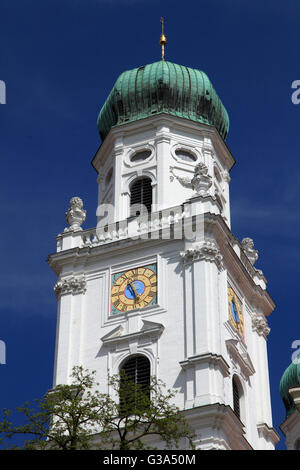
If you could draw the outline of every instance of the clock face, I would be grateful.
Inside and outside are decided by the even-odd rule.
[[[228,286],[228,301],[229,319],[231,323],[234,327],[237,331],[238,330],[242,337],[244,337],[244,321],[242,309],[242,304],[239,298],[231,286]]]
[[[112,275],[111,302],[111,313],[114,314],[123,313],[138,308],[143,308],[157,303],[157,268],[156,264],[138,267],[115,274]]]

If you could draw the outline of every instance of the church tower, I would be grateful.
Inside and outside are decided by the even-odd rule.
[[[110,392],[106,377],[127,368],[135,370],[137,380],[153,375],[177,392],[175,402],[186,416],[196,433],[196,449],[273,449],[279,438],[272,425],[266,340],[269,332],[266,318],[274,310],[274,303],[266,289],[267,282],[262,272],[254,266],[258,256],[250,237],[239,241],[231,231],[229,187],[231,167],[236,163],[225,142],[229,127],[228,115],[209,78],[201,71],[166,61],[163,56],[161,61],[124,72],[120,75],[99,114],[98,127],[102,142],[92,162],[98,176],[97,226],[93,229],[81,230],[86,215],[80,197],[72,197],[66,217],[69,227],[57,237],[57,252],[49,256],[49,264],[58,276],[54,289],[58,302],[58,311],[54,385],[69,383],[72,366],[79,365],[97,372],[97,379],[103,392]]]
[[[297,350],[292,362],[283,374],[280,383],[280,393],[286,409],[286,416],[284,421],[280,427],[285,437],[287,450],[300,450],[300,356]]]

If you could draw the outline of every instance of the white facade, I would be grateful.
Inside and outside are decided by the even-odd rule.
[[[266,280],[261,271],[254,268],[250,250],[236,239],[230,229],[229,172],[235,161],[215,128],[163,114],[112,128],[92,162],[99,175],[98,222],[97,229],[81,231],[77,229],[64,232],[57,237],[57,252],[49,257],[49,264],[59,277],[55,289],[58,300],[58,314],[54,385],[69,382],[72,366],[79,365],[96,371],[102,392],[109,392],[106,375],[117,374],[123,360],[131,355],[143,354],[150,360],[151,374],[164,381],[168,387],[177,391],[176,404],[183,410],[196,432],[198,449],[272,449],[279,439],[272,426],[266,338],[269,332],[266,318],[275,307],[266,290]],[[111,280],[113,274],[149,264],[157,265],[157,304],[115,315],[111,315]],[[151,219],[129,218],[130,184],[141,176],[151,177],[153,198]],[[229,314],[229,292],[233,292],[240,304],[242,321],[235,325]],[[191,182],[200,163],[205,165],[207,172],[200,180],[209,183],[204,191],[197,192]],[[240,419],[233,411],[232,377],[238,382],[240,397]],[[130,161],[133,155],[143,150],[150,150],[148,159],[138,163]],[[195,161],[182,161],[175,152],[179,149],[190,152]],[[111,203],[112,212],[104,217],[103,205]],[[171,225],[176,235],[168,236]],[[184,236],[178,236],[184,222]]]

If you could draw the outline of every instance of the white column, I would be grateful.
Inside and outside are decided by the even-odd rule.
[[[124,219],[128,217],[128,215],[125,211],[125,208],[123,202],[122,190],[123,190],[122,186],[123,182],[122,174],[124,153],[123,138],[121,136],[116,139],[115,144],[113,157],[114,165],[114,209],[115,213],[114,214],[114,218],[113,223]]]
[[[57,332],[56,352],[55,353],[54,380],[54,387],[58,384],[67,384],[69,376],[69,366],[71,346],[71,322],[72,300],[72,294],[65,294],[67,295],[62,295],[58,302]]]
[[[185,357],[189,357],[195,354],[195,349],[194,330],[194,313],[193,290],[193,272],[192,274],[193,266],[189,264],[184,266],[184,284],[185,300],[184,304],[185,326],[185,348],[184,346]]]
[[[169,179],[170,139],[169,134],[170,130],[167,124],[162,122],[157,129],[156,138],[156,146],[157,168],[157,200],[152,202],[157,205],[156,210],[162,210],[168,207],[172,207],[172,201],[169,201],[169,186],[170,182]]]
[[[71,333],[71,351],[70,364],[69,368],[71,374],[73,366],[79,366],[81,363],[81,343],[83,327],[84,313],[83,311],[84,295],[82,292],[77,294],[73,295],[72,304]]]

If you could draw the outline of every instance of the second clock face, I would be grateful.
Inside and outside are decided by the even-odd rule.
[[[231,286],[228,286],[228,301],[229,319],[234,328],[238,330],[242,337],[244,337],[244,319],[242,309],[242,304],[239,298]]]
[[[111,313],[114,314],[129,311],[133,309],[147,307],[145,306],[156,304],[157,300],[157,273],[156,264],[144,266],[135,268],[112,275],[111,302]]]

